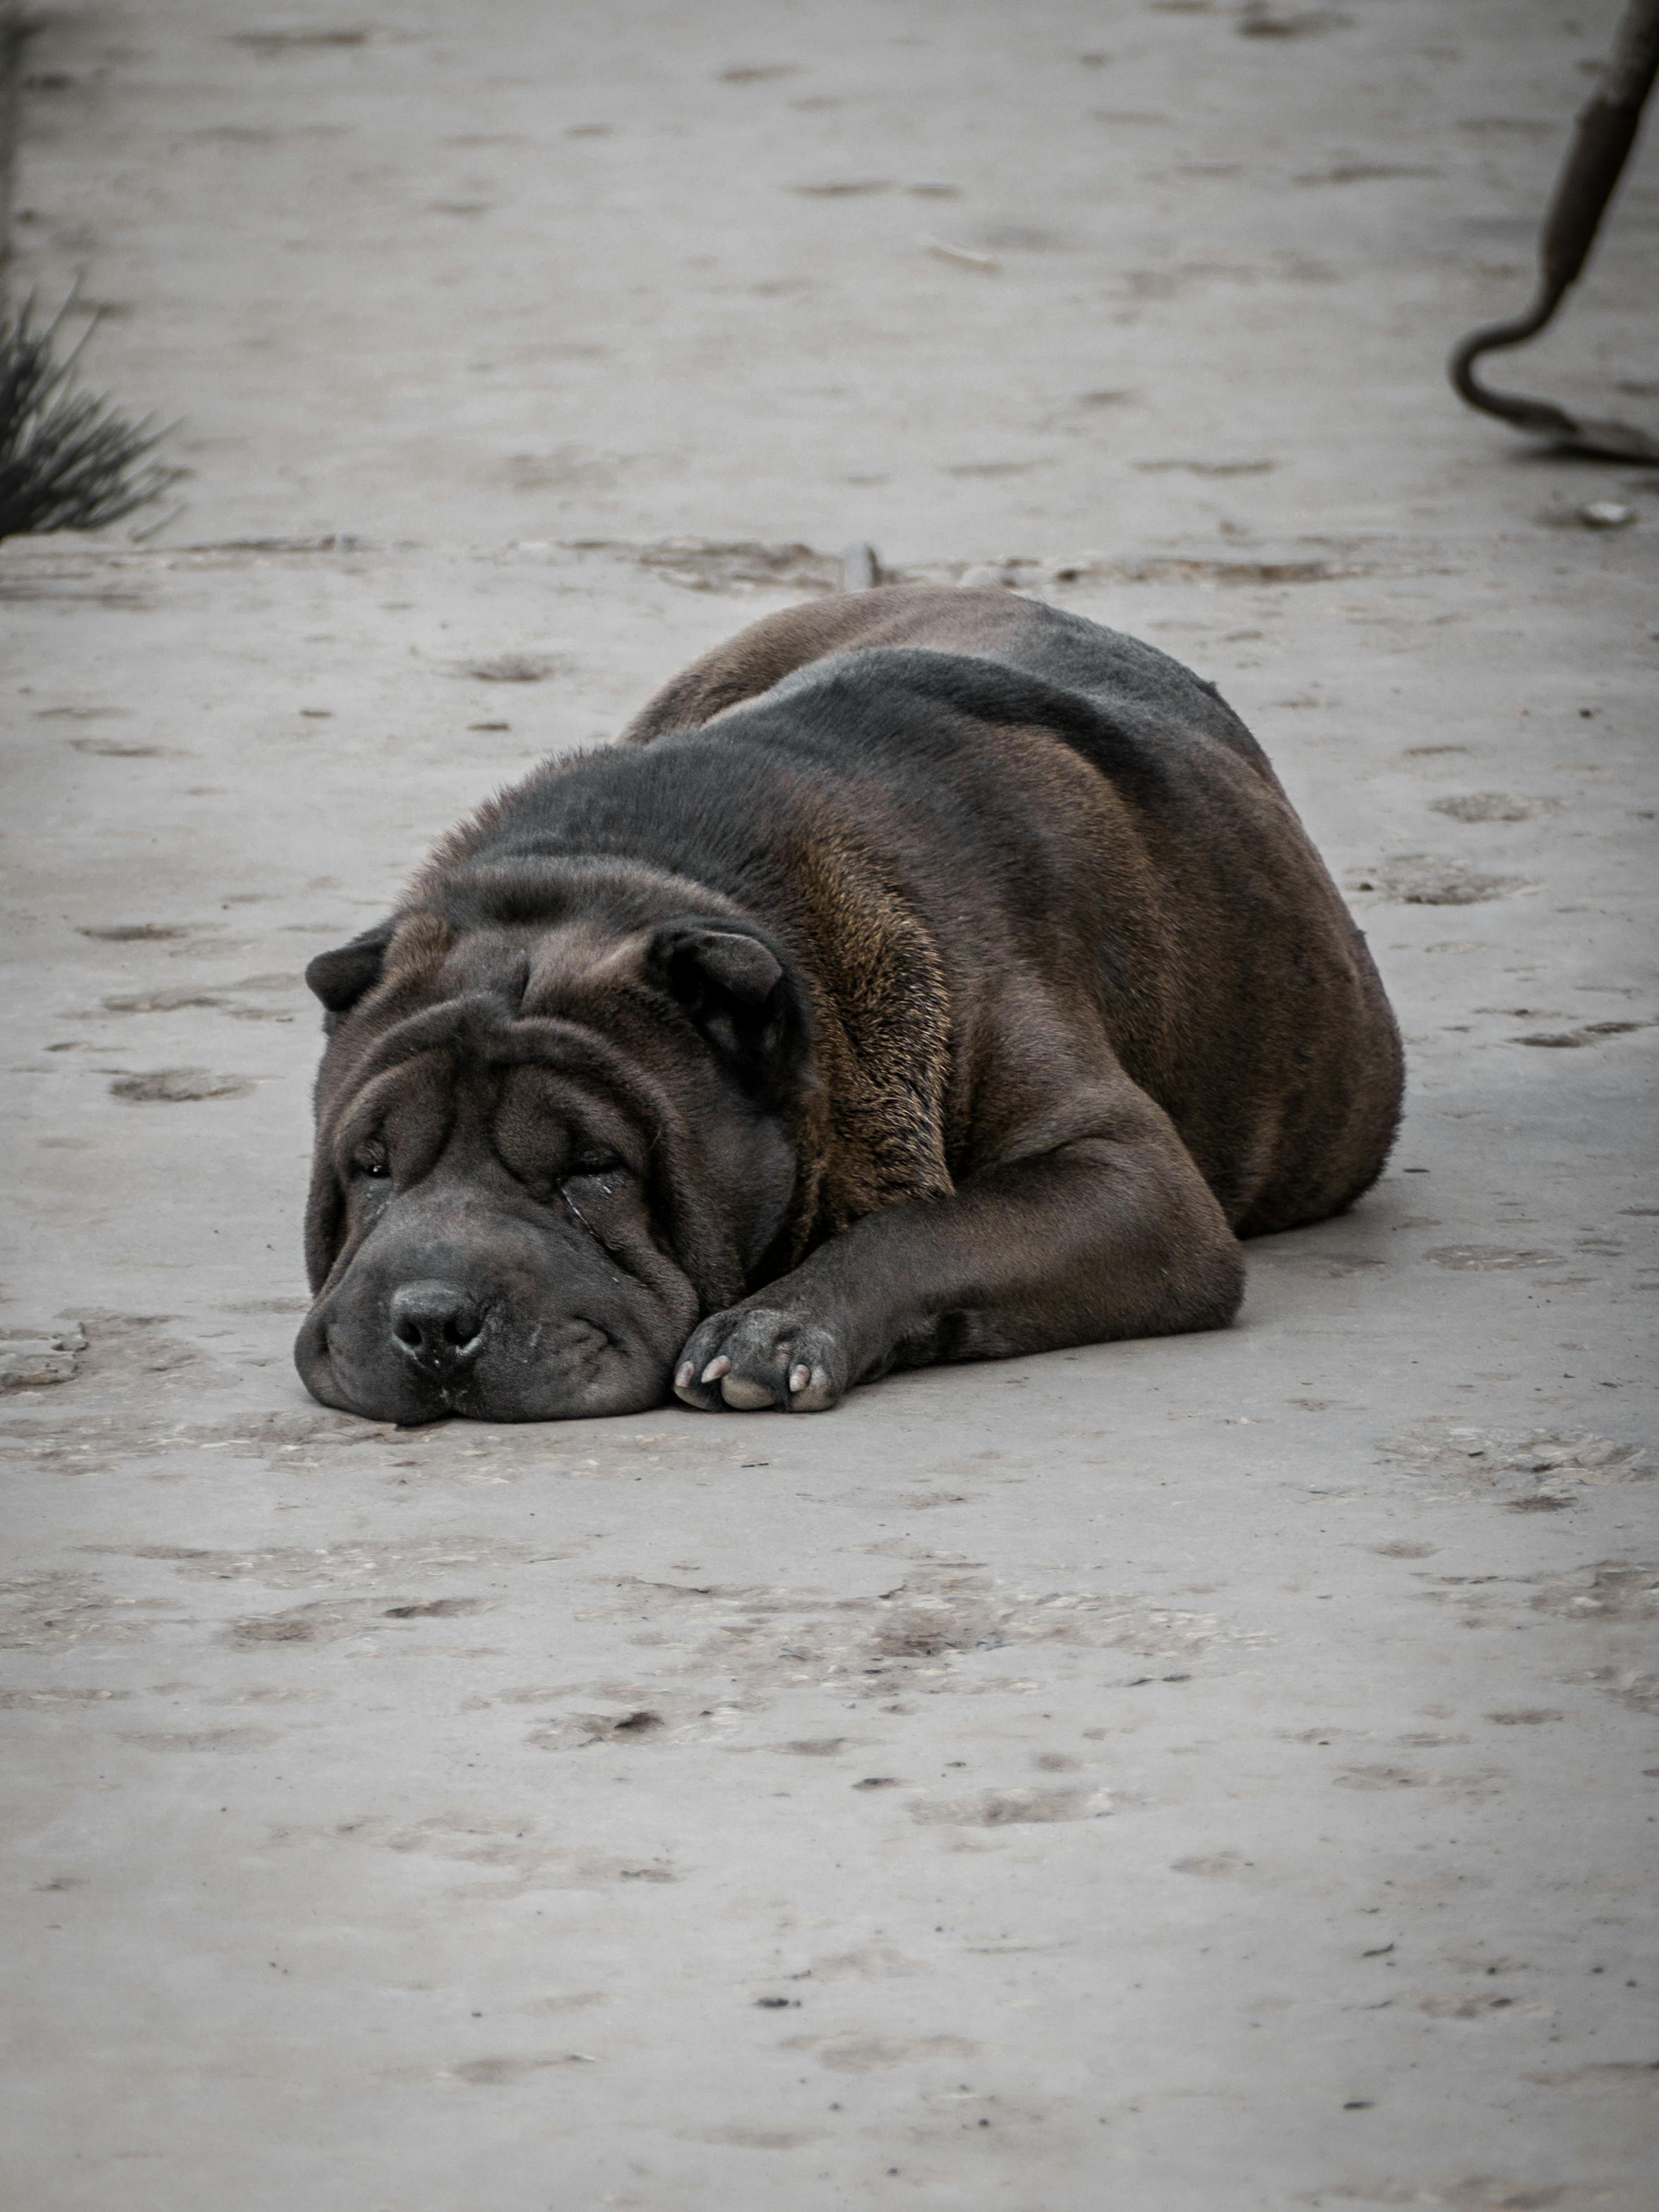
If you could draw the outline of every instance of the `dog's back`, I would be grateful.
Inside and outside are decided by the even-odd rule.
[[[805,744],[835,730],[848,756],[866,755],[902,785],[915,772],[904,744],[926,746],[945,715],[957,732],[951,763],[933,770],[973,781],[975,754],[1002,733],[1005,805],[1013,816],[1048,779],[1034,735],[1057,741],[1101,773],[1111,803],[1090,805],[1103,908],[1096,937],[1112,1043],[1127,1073],[1169,1113],[1239,1234],[1266,1233],[1324,1218],[1352,1203],[1380,1174],[1398,1121],[1403,1073],[1397,1027],[1365,945],[1261,748],[1213,687],[1156,648],[1076,616],[1005,592],[896,587],[819,601],[766,618],[694,665],[659,693],[624,734],[636,746],[713,723],[731,738],[732,764],[761,726],[787,724]],[[1032,872],[1027,920],[1066,936],[1078,913],[1056,907],[1054,878]],[[1062,782],[1049,796],[1050,811],[1078,811]],[[955,870],[940,911],[959,904]]]

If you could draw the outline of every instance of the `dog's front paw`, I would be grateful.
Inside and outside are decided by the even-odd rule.
[[[851,1382],[850,1361],[842,1337],[834,1329],[799,1313],[757,1306],[740,1306],[710,1317],[701,1325],[685,1345],[674,1376],[675,1393],[684,1403],[706,1410],[720,1406],[743,1410],[778,1407],[804,1413],[827,1410],[841,1401]]]

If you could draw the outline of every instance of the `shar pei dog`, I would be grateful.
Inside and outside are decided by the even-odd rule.
[[[1348,1206],[1378,1177],[1395,1128],[1402,1086],[1399,1035],[1369,952],[1261,748],[1211,685],[1146,644],[1008,592],[894,587],[828,599],[763,619],[669,683],[615,744],[550,760],[442,840],[386,921],[311,963],[307,980],[327,1012],[306,1243],[314,1301],[295,1347],[301,1376],[325,1404],[403,1425],[456,1414],[498,1422],[636,1413],[674,1393],[690,1407],[820,1412],[889,1370],[1227,1325],[1242,1299],[1244,1238],[1316,1222]]]

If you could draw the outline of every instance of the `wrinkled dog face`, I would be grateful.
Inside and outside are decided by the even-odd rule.
[[[423,913],[313,963],[311,981],[337,1020],[319,1078],[318,1139],[307,1237],[316,1302],[300,1334],[295,1360],[307,1387],[325,1403],[384,1420],[418,1424],[453,1413],[494,1421],[636,1413],[664,1399],[679,1349],[703,1313],[732,1301],[781,1228],[793,1182],[793,1155],[768,1093],[793,1024],[782,962],[757,936],[686,917],[619,945],[558,932],[456,931],[440,917]]]
[[[367,1085],[342,1119],[331,1148],[345,1215],[341,1267],[302,1331],[298,1358],[307,1385],[324,1401],[389,1420],[422,1421],[450,1411],[501,1420],[635,1411],[653,1403],[699,1308],[696,1285],[654,1237],[646,1142],[622,1113],[547,1067],[493,1067],[474,1051],[429,1050]]]

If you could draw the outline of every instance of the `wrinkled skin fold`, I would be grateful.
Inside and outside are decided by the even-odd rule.
[[[818,603],[761,623],[669,684],[616,746],[549,763],[442,842],[395,914],[307,970],[327,1017],[306,1247],[315,1300],[295,1346],[300,1374],[321,1401],[386,1421],[531,1420],[642,1411],[670,1393],[702,1408],[823,1410],[890,1368],[1225,1324],[1243,1294],[1242,1237],[1319,1219],[1352,1203],[1381,1170],[1399,1111],[1398,1034],[1366,950],[1260,749],[1210,688],[1152,648],[1007,593],[884,589]]]

